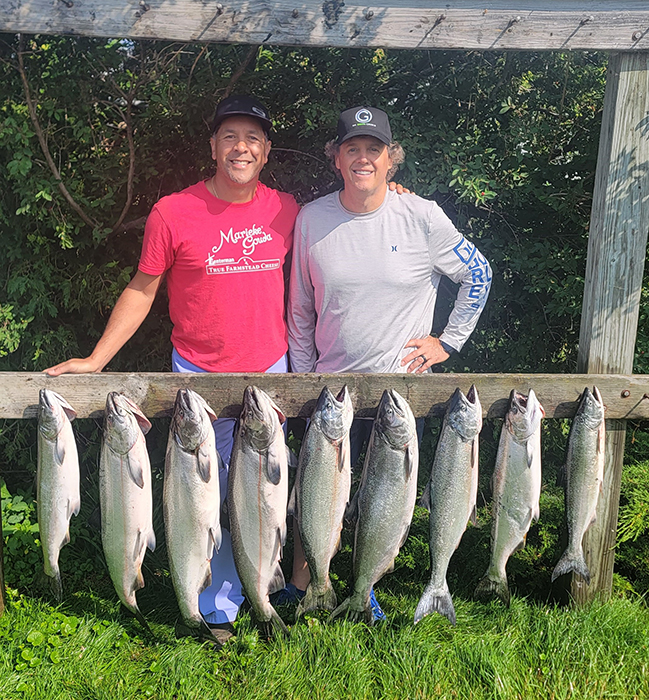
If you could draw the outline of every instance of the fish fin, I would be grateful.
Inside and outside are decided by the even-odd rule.
[[[211,560],[216,550],[217,553],[220,548],[222,540],[222,536],[221,532],[220,527],[217,522],[217,525],[209,528],[208,547],[207,558]]]
[[[58,464],[62,464],[64,460],[65,456],[65,448],[62,440],[57,440],[55,444],[55,453],[56,459]]]
[[[474,597],[479,600],[486,601],[496,597],[502,601],[509,608],[511,598],[507,580],[506,578],[494,577],[487,573],[478,584],[474,593]]]
[[[144,489],[144,471],[142,465],[139,460],[134,459],[129,453],[125,458],[127,462],[127,466],[129,474],[132,480],[140,489]]]
[[[526,538],[527,534],[525,534],[520,541],[513,551],[512,554],[525,548],[526,542]]]
[[[145,587],[145,583],[143,575],[141,568],[137,573],[135,585],[134,584],[133,590],[136,591],[141,589]]]
[[[285,624],[275,609],[271,605],[271,619],[267,622],[261,624],[264,636],[269,639],[275,636],[289,636],[289,631]]]
[[[338,617],[342,615],[346,617],[350,607],[351,597],[348,597],[338,606],[333,610],[327,622],[332,622]]]
[[[269,480],[273,485],[277,485],[280,483],[282,475],[282,462],[285,458],[285,453],[278,453],[275,444],[272,444],[266,454],[266,474]],[[285,451],[285,444],[280,449]]]
[[[274,485],[279,485],[281,478],[281,470],[279,462],[275,459],[272,458],[272,453],[269,452],[266,459],[266,474],[270,482]]]
[[[153,636],[153,633],[148,623],[137,606],[136,604],[131,611],[138,621],[142,626],[149,634]]]
[[[418,464],[418,447],[415,445],[413,445],[413,440],[411,440],[408,445],[406,449],[405,457],[405,461],[406,479],[409,480],[414,471],[416,475]]]
[[[288,445],[286,445],[287,462],[290,469],[296,469],[298,465],[298,459],[296,454],[292,451]]]
[[[60,570],[56,569],[53,576],[47,576],[51,592],[55,599],[59,604],[63,602],[63,590],[61,577]]]
[[[442,589],[438,589],[429,584],[424,591],[415,611],[414,623],[417,623],[426,616],[433,612],[437,612],[444,616],[450,621],[452,625],[456,625],[456,617],[452,600],[446,580]]]
[[[221,527],[230,532],[230,526],[229,509],[227,499],[225,499],[222,504],[220,510],[220,521]]]
[[[393,559],[381,575],[382,576],[388,573],[390,573],[394,571],[395,567],[395,559]]]
[[[426,485],[426,486],[418,502],[418,505],[423,508],[424,508],[430,512],[431,508],[431,485],[430,480]]]
[[[527,440],[526,447],[526,452],[528,469],[532,467],[534,462],[535,450],[532,438]]]
[[[479,435],[476,435],[472,441],[471,452],[471,465],[472,469],[478,469],[479,461]]]
[[[351,622],[359,622],[363,621],[371,626],[374,621],[368,594],[364,609],[359,609],[355,606],[353,606],[355,595],[352,595],[344,600],[331,614],[327,622],[331,622],[341,616]]]
[[[344,521],[351,526],[354,522],[355,523],[358,517],[358,504],[359,498],[360,488],[359,488],[350,502],[347,504],[344,515]]]
[[[311,581],[308,585],[304,597],[300,602],[296,611],[296,619],[306,613],[321,610],[326,610],[333,611],[337,606],[337,598],[328,575],[324,585],[320,587],[316,587]]]
[[[153,528],[151,528],[148,534],[146,544],[147,548],[152,552],[155,551],[156,543],[156,537]]]
[[[69,528],[68,528],[62,539],[60,547],[62,548],[63,546],[67,545],[70,541],[70,537]]]
[[[587,584],[590,584],[591,576],[584,557],[583,549],[580,547],[578,552],[575,554],[567,550],[564,553],[557,564],[552,574],[551,581],[553,582],[559,577],[570,572],[578,573],[585,580]]]
[[[134,546],[132,556],[133,560],[137,560],[141,552],[143,544],[145,547],[145,543],[143,542],[142,531],[138,529]],[[142,585],[138,587],[143,587],[144,583],[142,578]],[[141,578],[141,572],[137,575]]]
[[[212,477],[213,466],[211,456],[208,450],[203,447],[204,443],[202,443],[197,450],[197,471],[204,483],[209,483]]]
[[[286,585],[284,574],[279,563],[278,563],[274,573],[269,583],[268,594],[271,595],[276,592],[280,591],[284,589]]]
[[[410,524],[408,524],[405,529],[400,542],[399,545],[399,550],[404,545],[407,539],[409,532],[410,528]]]
[[[338,446],[337,450],[338,458],[338,471],[342,473],[345,469],[345,465],[349,462],[350,458],[350,443],[348,439],[343,439]]]
[[[73,514],[75,516],[79,514],[80,507],[80,498],[76,497],[78,498],[72,499],[68,499],[67,507],[66,512],[67,512],[67,516],[68,522]]]
[[[556,482],[556,486],[565,488],[567,484],[567,480],[566,475],[567,469],[564,463],[559,469],[557,475]]]
[[[477,504],[474,504],[471,512],[469,516],[469,520],[475,527],[477,524]],[[459,547],[459,542],[458,545]]]
[[[599,426],[598,430],[598,434],[597,453],[602,455],[605,451],[605,422],[606,421],[602,420]]]
[[[297,503],[296,501],[297,497],[297,493],[296,495],[297,489],[295,484],[291,490],[288,502],[287,509],[287,516],[292,516],[297,517]]]
[[[198,589],[198,594],[202,593],[205,589],[211,585],[212,579],[211,566],[207,566],[207,573],[202,583]]]

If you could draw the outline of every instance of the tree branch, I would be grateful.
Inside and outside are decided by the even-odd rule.
[[[86,224],[94,228],[99,227],[98,223],[88,216],[72,196],[63,182],[62,178],[58,169],[54,162],[46,142],[45,136],[38,119],[35,101],[32,99],[28,81],[25,70],[23,57],[24,51],[24,40],[23,35],[20,35],[18,51],[17,50],[18,64],[18,69],[23,85],[27,105],[31,120],[42,151],[50,170],[57,182],[60,192],[72,208]]]
[[[126,132],[129,150],[129,166],[127,178],[127,192],[126,201],[117,221],[112,228],[112,232],[119,230],[132,203],[133,197],[135,165],[135,154],[134,133],[132,119],[132,115],[133,91],[130,91],[126,98],[127,103],[125,116]]]
[[[252,45],[246,56],[237,70],[233,73],[222,97],[222,99],[229,96],[246,69],[252,60],[257,54],[260,45]]]

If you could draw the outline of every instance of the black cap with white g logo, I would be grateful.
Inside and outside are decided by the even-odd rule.
[[[385,112],[377,108],[360,106],[352,108],[342,112],[338,122],[336,143],[339,144],[355,136],[367,135],[373,136],[388,145],[392,142],[392,135],[388,117]]]

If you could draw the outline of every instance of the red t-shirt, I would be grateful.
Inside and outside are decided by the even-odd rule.
[[[299,205],[292,196],[269,188],[259,183],[253,200],[246,203],[230,203],[216,198],[209,193],[205,182],[200,182],[178,193],[163,197],[153,208],[147,220],[139,270],[150,275],[167,274],[170,317],[174,325],[171,337],[173,345],[183,358],[203,369],[216,372],[264,372],[287,352],[287,333],[284,312],[284,283],[282,266],[292,245],[293,228]]]

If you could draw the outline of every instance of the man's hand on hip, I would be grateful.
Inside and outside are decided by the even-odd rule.
[[[449,353],[445,351],[441,344],[440,340],[429,335],[423,338],[414,338],[408,341],[405,348],[416,348],[405,356],[401,362],[401,366],[408,366],[407,373],[422,373],[435,364],[441,363],[450,357]]]

